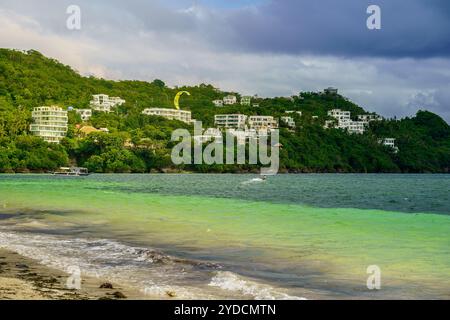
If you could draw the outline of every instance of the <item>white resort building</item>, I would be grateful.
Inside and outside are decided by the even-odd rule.
[[[84,121],[88,121],[92,116],[92,110],[90,109],[75,109],[76,113],[80,115],[83,122]]]
[[[119,97],[110,97],[107,95],[103,94],[99,94],[97,95],[93,95],[93,100],[90,101],[90,105],[94,110],[102,112],[111,112],[111,108],[124,104],[126,101],[122,99]]]
[[[224,103],[223,100],[215,100],[213,101],[212,101],[215,106],[218,107],[223,107]]]
[[[240,104],[244,106],[249,106],[251,105],[251,101],[252,97],[250,96],[245,96],[241,97],[241,99]]]
[[[329,120],[325,122],[325,128],[334,128],[346,130],[350,133],[361,134],[365,133],[365,128],[368,122],[362,121],[351,121],[351,115],[350,111],[343,111],[339,109],[334,109],[329,111],[328,112],[328,116],[337,119],[335,120]]]
[[[54,106],[50,107],[44,107],[40,107],[34,108],[32,112],[33,124],[30,125],[30,130],[33,135],[40,137],[45,141],[52,143],[59,143],[66,135],[68,128],[68,118],[67,111],[63,110],[59,107]]]
[[[203,134],[198,136],[194,136],[194,140],[201,143],[205,143],[214,140],[219,143],[222,143],[223,141],[223,136],[221,131],[217,128],[208,128]]]
[[[381,144],[394,150],[395,154],[396,153],[400,150],[399,149],[395,144],[396,140],[395,138],[383,138],[385,139],[380,139],[378,142]]]
[[[195,119],[192,119],[191,112],[189,111],[173,109],[163,108],[148,108],[143,110],[142,114],[152,116],[160,116],[170,120],[178,120],[184,122],[188,124],[195,122]]]
[[[363,115],[358,115],[358,120],[364,122],[368,124],[369,123],[373,121],[380,121],[384,119],[380,116],[376,114],[365,114]]]
[[[288,127],[293,128],[297,127],[296,126],[295,120],[292,117],[288,116],[284,116],[286,117],[281,117],[281,121],[288,125]]]
[[[301,117],[302,115],[302,111],[285,111],[286,114],[294,114],[294,113]]]
[[[278,123],[274,118],[273,116],[250,116],[249,119],[249,125],[250,129],[258,130],[269,130],[278,128]]]
[[[226,105],[233,105],[237,103],[237,97],[233,95],[229,95],[225,97],[224,96],[223,103]]]
[[[222,114],[220,115],[215,115],[215,124],[217,127],[224,128],[228,128],[245,129],[246,125],[247,117],[246,115],[236,114]]]

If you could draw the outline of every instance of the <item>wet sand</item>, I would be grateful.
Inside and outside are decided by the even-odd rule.
[[[113,288],[99,288],[104,284],[109,282],[101,279],[81,277],[81,290],[69,289],[66,284],[69,274],[44,266],[33,260],[7,250],[0,249],[0,300],[117,300],[130,299],[134,300],[141,299],[161,299],[161,297],[154,297],[148,296],[134,289],[125,287],[115,283],[110,283]]]

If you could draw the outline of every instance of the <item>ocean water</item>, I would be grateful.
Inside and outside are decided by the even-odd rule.
[[[126,283],[141,290],[144,295],[165,297],[168,291],[175,292],[179,298],[236,299],[450,299],[450,175],[357,175],[313,174],[309,175],[282,175],[270,177],[265,182],[252,175],[94,175],[80,178],[45,175],[0,175],[0,246],[36,259],[47,265],[67,271],[71,266],[78,266],[84,275],[102,277]],[[381,290],[367,289],[367,267],[377,265],[381,272]]]

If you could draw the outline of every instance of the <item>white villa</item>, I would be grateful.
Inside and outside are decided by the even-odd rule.
[[[332,117],[338,120],[339,121],[346,122],[351,121],[351,115],[350,111],[343,111],[340,109],[335,109],[328,111],[328,116]]]
[[[335,118],[335,120],[329,120],[325,122],[325,128],[336,128],[346,130],[350,133],[362,134],[365,132],[365,128],[368,122],[362,121],[351,121],[351,115],[350,111],[343,111],[339,109],[334,109],[329,111],[328,112],[328,116]],[[338,124],[336,125],[336,119]]]
[[[281,117],[281,121],[282,121],[287,124],[290,128],[295,128],[296,126],[295,120],[292,117],[288,116],[284,116],[286,117]]]
[[[252,97],[250,96],[245,96],[241,97],[241,99],[240,104],[244,106],[249,106],[251,105],[251,101]]]
[[[119,97],[110,97],[107,95],[103,94],[99,94],[97,95],[93,95],[93,100],[90,101],[91,108],[97,111],[104,112],[111,112],[111,108],[113,108],[116,106],[124,104],[126,101],[122,99]]]
[[[224,103],[224,101],[222,100],[216,100],[212,101],[215,106],[218,107],[223,107]]]
[[[249,119],[249,125],[250,129],[261,130],[261,129],[265,130],[269,129],[274,129],[278,128],[278,123],[274,118],[273,116],[250,116]]]
[[[300,116],[302,116],[302,111],[285,111],[286,114],[294,114],[295,113],[299,115]]]
[[[184,122],[188,124],[195,122],[195,119],[192,119],[191,112],[189,111],[173,109],[163,108],[148,108],[143,110],[142,114],[146,115],[155,116],[160,116],[166,118],[170,120],[178,120]]]
[[[228,128],[245,129],[246,125],[247,117],[246,115],[238,114],[222,114],[220,115],[215,115],[215,125],[218,127],[224,128]]]
[[[83,122],[84,121],[88,121],[92,116],[92,110],[90,109],[75,109],[76,113],[80,115]]]
[[[393,149],[396,154],[399,150],[399,148],[395,145],[396,139],[394,138],[384,138],[379,140],[379,143],[385,146]]]
[[[361,121],[368,123],[372,122],[373,121],[380,121],[384,119],[380,116],[375,114],[365,114],[363,115],[358,115],[358,120]]]
[[[59,107],[53,106],[49,107],[43,106],[45,107],[40,107],[34,108],[32,112],[33,124],[30,125],[30,130],[33,135],[40,137],[45,141],[52,143],[59,143],[66,135],[68,128],[68,118],[67,111],[63,110]]]
[[[233,95],[229,95],[225,97],[224,96],[223,103],[226,105],[233,105],[237,103],[237,97]]]
[[[362,134],[365,132],[366,123],[361,121],[350,121],[346,129],[347,129],[349,133]]]

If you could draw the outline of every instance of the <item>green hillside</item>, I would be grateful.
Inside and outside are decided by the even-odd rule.
[[[285,128],[280,130],[282,148],[280,152],[282,171],[299,172],[448,172],[450,167],[450,126],[438,116],[426,111],[421,111],[413,118],[408,118],[398,121],[391,120],[374,123],[364,135],[350,135],[338,129],[324,130],[323,126],[328,109],[338,108],[351,111],[353,117],[367,112],[341,95],[328,95],[302,92],[298,96],[265,99],[255,98],[252,102],[260,104],[258,108],[237,105],[221,108],[214,107],[213,100],[222,98],[229,93],[217,90],[211,85],[202,84],[194,87],[168,88],[161,79],[152,82],[134,81],[114,81],[82,76],[72,69],[35,51],[24,52],[0,49],[0,172],[43,172],[67,165],[87,166],[93,172],[157,172],[163,170],[181,170],[205,172],[241,172],[256,171],[259,167],[248,165],[183,166],[175,167],[169,158],[174,143],[169,141],[173,130],[180,127],[190,129],[186,124],[140,114],[145,107],[172,107],[175,94],[180,90],[188,90],[192,96],[183,96],[180,102],[182,109],[191,110],[194,118],[203,121],[204,127],[213,126],[214,115],[220,113],[236,113],[281,116],[288,110],[302,111],[303,117],[296,117],[297,128],[294,133]],[[74,112],[69,112],[69,133],[60,145],[50,145],[36,137],[31,136],[28,130],[31,120],[31,111],[34,106],[57,105],[63,107],[88,108],[92,95],[100,93],[123,97],[127,102],[110,114],[95,112],[89,124],[98,128],[103,127],[110,129],[110,134],[95,133],[83,138],[77,136],[75,126],[82,121]],[[390,137],[398,139],[399,154],[377,143],[378,138]]]

